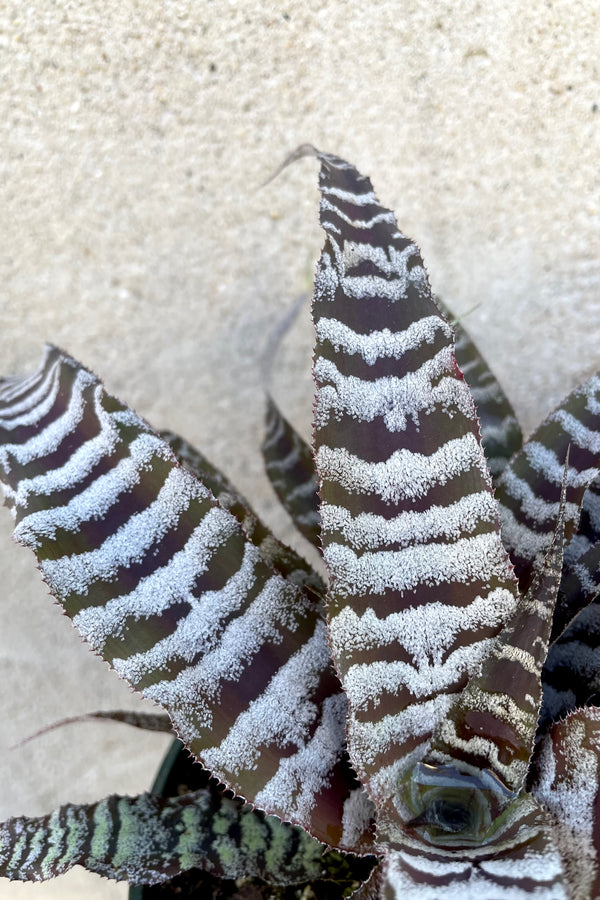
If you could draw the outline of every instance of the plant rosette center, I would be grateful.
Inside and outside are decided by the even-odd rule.
[[[518,799],[518,795],[508,789],[491,770],[483,770],[476,774],[465,773],[452,765],[440,765],[423,762],[418,764],[406,780],[401,790],[402,800],[408,813],[407,829],[416,830],[421,837],[430,844],[451,847],[485,845],[497,838],[507,817],[509,810]]]

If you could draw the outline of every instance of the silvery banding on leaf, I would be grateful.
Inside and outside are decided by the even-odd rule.
[[[202,805],[200,797],[107,799],[89,807],[70,805],[43,819],[14,818],[0,827],[0,873],[9,877],[48,877],[81,862],[114,877],[162,880],[195,860],[224,873],[259,874],[279,885],[300,878],[341,877],[345,857],[329,856],[326,846],[376,854],[380,864],[356,896],[360,900],[564,900],[595,900],[598,894],[599,713],[588,705],[600,687],[595,653],[600,629],[595,587],[599,565],[597,377],[571,393],[524,446],[509,403],[465,332],[456,333],[432,294],[420,252],[377,198],[369,180],[341,158],[303,146],[292,157],[316,156],[320,162],[321,222],[327,238],[316,273],[312,310],[315,327],[314,466],[308,447],[270,400],[264,456],[272,484],[300,530],[314,544],[320,531],[327,572],[326,617],[323,610],[324,585],[300,556],[277,541],[226,477],[187,442],[170,435],[168,443],[124,404],[107,394],[99,379],[65,353],[49,348],[36,374],[0,383],[0,475],[19,539],[36,552],[44,578],[85,639],[132,685],[167,710],[176,731],[191,750],[228,788],[280,818],[270,820],[216,792],[218,812],[194,836]],[[148,855],[147,835],[155,835],[158,856]],[[586,654],[576,654],[587,622]],[[302,826],[303,833],[281,825],[281,818]],[[113,842],[122,854],[98,854]]]

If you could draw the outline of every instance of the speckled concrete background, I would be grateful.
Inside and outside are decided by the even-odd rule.
[[[371,176],[381,199],[397,211],[400,226],[420,243],[435,289],[461,314],[500,377],[528,431],[569,388],[599,365],[600,255],[599,251],[600,13],[596,0],[504,0],[490,3],[399,0],[366,4],[297,0],[280,3],[153,0],[39,0],[30,4],[10,0],[0,5],[0,225],[0,371],[8,373],[31,370],[46,339],[61,345],[100,374],[110,389],[158,426],[170,426],[193,440],[231,475],[269,521],[284,530],[257,456],[263,418],[259,360],[268,330],[294,296],[307,288],[322,239],[316,224],[316,163],[305,159],[263,189],[260,185],[289,151],[303,141],[342,154]],[[78,640],[69,623],[49,601],[29,553],[11,543],[9,514],[0,516],[0,564],[3,610],[0,629],[0,818],[19,813],[40,814],[65,801],[90,801],[112,791],[135,793],[147,787],[168,741],[113,725],[68,727],[12,752],[10,746],[45,723],[97,708],[139,707],[140,703]],[[277,396],[300,428],[309,433],[311,327],[306,314],[295,327],[275,368]],[[79,872],[38,888],[0,883],[0,897],[125,897],[126,889]]]

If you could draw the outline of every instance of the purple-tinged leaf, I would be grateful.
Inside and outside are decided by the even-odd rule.
[[[305,560],[291,548],[277,540],[252,509],[249,503],[237,490],[225,475],[209,462],[205,456],[187,441],[171,432],[162,430],[161,435],[167,442],[182,464],[190,470],[213,494],[221,506],[229,511],[238,519],[248,539],[257,546],[268,563],[288,579],[297,584],[322,597],[326,589],[321,579]]]
[[[528,592],[520,601],[511,619],[491,648],[479,672],[472,676],[462,694],[435,733],[427,759],[436,765],[451,766],[457,757],[473,771],[492,771],[509,791],[516,793],[524,789],[532,755],[542,697],[542,671],[547,655],[555,603],[562,572],[567,466],[565,464],[559,515],[553,543],[542,569],[536,573]]]
[[[594,495],[584,499],[585,492],[599,474],[600,434],[600,377],[595,375],[567,396],[561,404],[539,427],[507,466],[497,484],[496,496],[501,508],[503,539],[512,559],[522,589],[526,589],[532,578],[535,568],[541,564],[551,544],[559,506],[563,462],[570,447],[567,497],[565,566],[567,571],[590,546],[591,540],[584,532],[598,516],[594,511]],[[576,534],[582,500],[584,504],[583,533]]]
[[[134,688],[166,709],[177,733],[195,756],[237,794],[252,800],[259,807],[301,824],[321,839],[334,844],[343,839],[344,803],[354,803],[354,785],[343,754],[346,701],[331,666],[325,623],[312,599],[268,565],[257,547],[247,540],[237,519],[217,503],[211,491],[179,464],[167,444],[134,413],[104,391],[97,377],[54,348],[48,348],[39,370],[31,378],[11,378],[0,383],[0,474],[8,504],[16,520],[15,537],[36,552],[43,577],[82,635]]]
[[[562,857],[570,889],[569,896],[581,900],[595,900],[600,893],[600,709],[588,708],[569,715],[565,720],[555,723],[543,740],[537,752],[535,770],[536,776],[532,789],[537,799],[546,809],[552,822],[553,832]]]
[[[492,477],[497,478],[505,468],[509,460],[522,446],[522,433],[513,409],[499,383],[462,324],[452,319],[451,313],[436,296],[436,303],[450,322],[455,334],[455,354],[458,365],[471,391],[478,415],[481,434],[481,440]]]
[[[426,751],[430,738],[514,611],[518,597],[510,563],[501,541],[497,512],[471,395],[453,356],[453,333],[434,302],[418,248],[398,231],[394,215],[379,204],[368,179],[338,157],[317,153],[320,162],[321,222],[327,237],[316,274],[313,310],[317,339],[314,366],[316,386],[314,433],[320,485],[324,554],[331,580],[328,598],[333,656],[349,700],[348,743],[352,762],[378,808],[378,838],[393,840],[403,831],[399,785]]]
[[[257,877],[278,885],[296,884],[317,879],[354,883],[368,877],[374,858],[362,859],[331,851],[300,828],[282,823],[278,818],[261,814],[237,799],[229,799],[211,780],[205,788],[176,797],[163,798],[148,794],[132,797],[110,796],[98,803],[82,805],[67,804],[49,815],[37,818],[14,818],[0,824],[0,877],[23,881],[42,881],[63,874],[76,865],[108,878],[140,885],[159,884],[193,868],[199,868],[222,878]]]
[[[600,702],[600,604],[597,600],[584,607],[550,648],[542,675],[543,681],[544,699],[540,720],[542,730],[546,729],[551,721],[557,721],[577,708],[596,705]]]
[[[276,494],[298,529],[308,541],[320,550],[321,546],[321,534],[318,489],[318,483],[312,450],[281,413],[271,396],[267,393],[266,434],[261,447],[267,475]]]
[[[600,540],[594,544],[563,572],[558,601],[553,624],[552,641],[558,639],[580,612],[590,603],[594,600],[600,591]]]

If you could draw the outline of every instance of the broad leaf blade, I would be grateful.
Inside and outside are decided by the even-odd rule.
[[[76,865],[108,878],[140,885],[159,884],[193,868],[199,868],[221,878],[257,877],[276,885],[290,885],[318,879],[352,883],[368,876],[374,859],[361,859],[331,851],[301,829],[251,809],[240,800],[225,797],[212,780],[206,787],[177,797],[163,798],[148,794],[132,797],[110,796],[98,803],[82,805],[68,804],[49,815],[37,818],[14,818],[0,824],[0,877],[23,881],[43,881],[63,874]]]
[[[266,430],[265,437],[261,448],[265,465],[265,469],[275,493],[298,529],[308,541],[320,550],[321,546],[321,534],[318,489],[318,481],[311,449],[281,413],[271,396],[267,393]]]
[[[391,839],[403,826],[397,791],[404,774],[426,750],[429,738],[486,654],[516,605],[517,593],[509,561],[501,542],[496,508],[472,399],[454,359],[452,331],[434,303],[418,248],[399,232],[393,214],[378,203],[369,181],[339,158],[320,153],[321,222],[327,236],[316,276],[313,311],[317,337],[314,370],[316,384],[315,423],[316,460],[321,486],[324,557],[330,573],[329,614],[333,655],[350,702],[349,749],[352,761],[379,809],[379,834]]]
[[[199,759],[237,794],[251,799],[259,806],[303,825],[332,844],[341,839],[343,806],[354,787],[343,756],[345,699],[331,668],[325,625],[312,599],[268,565],[255,545],[247,540],[236,518],[217,503],[211,492],[179,464],[169,448],[138,416],[104,391],[97,377],[53,347],[48,349],[39,371],[30,378],[5,380],[0,387],[0,467],[6,497],[16,519],[15,537],[36,552],[44,578],[85,639],[134,687],[169,711],[176,732]]]

